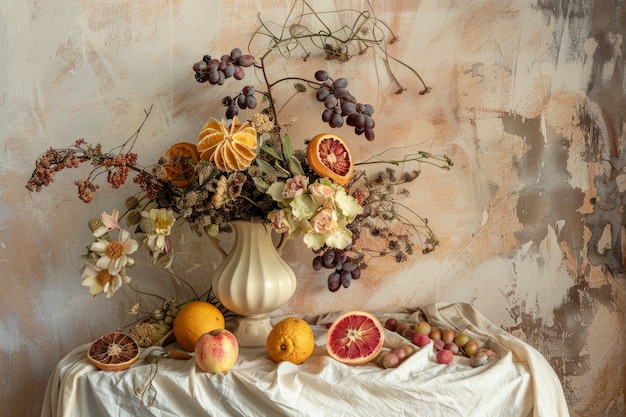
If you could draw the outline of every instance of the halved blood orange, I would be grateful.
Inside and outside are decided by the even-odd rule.
[[[328,329],[326,339],[326,345],[329,355],[340,362],[350,365],[362,365],[376,358],[383,346],[384,340],[384,328],[378,319],[373,315],[369,313],[361,311],[350,311],[339,316]]]
[[[87,354],[88,359],[98,368],[107,371],[115,371],[127,369],[138,360],[140,352],[139,346],[131,336],[121,332],[109,332],[100,337],[93,342],[90,347]]]
[[[345,141],[337,135],[324,133],[317,135],[311,140],[307,146],[306,155],[307,162],[313,171],[321,177],[327,177],[336,183],[344,186],[352,177],[354,169],[354,165],[351,154]]]

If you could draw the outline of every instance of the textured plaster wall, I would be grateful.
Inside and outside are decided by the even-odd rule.
[[[359,308],[373,310],[399,306],[415,307],[435,301],[469,301],[490,320],[530,343],[545,355],[561,379],[573,416],[618,416],[626,414],[624,372],[624,194],[626,187],[624,144],[624,63],[622,40],[626,28],[623,2],[615,0],[504,0],[454,1],[372,0],[374,10],[401,38],[389,51],[417,69],[433,89],[427,96],[418,95],[419,85],[408,72],[396,67],[408,90],[398,97],[381,63],[370,54],[340,66],[313,57],[305,68],[298,60],[275,62],[277,76],[295,70],[308,77],[319,67],[354,79],[351,92],[376,106],[377,140],[371,143],[356,139],[351,149],[361,159],[397,145],[447,154],[457,163],[451,172],[425,168],[406,202],[429,220],[442,244],[433,254],[417,256],[402,264],[374,262],[361,280],[333,295],[326,290],[325,276],[309,270],[311,255],[300,242],[290,242],[284,255],[299,276],[297,295],[276,314]],[[207,117],[221,114],[219,100],[226,92],[195,83],[190,65],[206,53],[223,54],[235,46],[244,47],[260,16],[281,23],[291,2],[287,0],[230,1],[15,1],[0,2],[0,262],[3,284],[0,294],[0,403],[2,416],[39,416],[48,377],[57,361],[74,347],[129,322],[127,312],[136,301],[151,302],[126,290],[111,300],[91,298],[80,282],[78,257],[92,238],[85,224],[91,216],[121,205],[132,185],[117,193],[104,188],[94,202],[87,206],[75,197],[72,172],[43,193],[30,195],[24,188],[36,157],[47,148],[67,146],[80,137],[112,147],[134,133],[148,107],[154,106],[135,148],[146,165],[175,140],[193,140]],[[220,257],[201,238],[183,232],[176,237],[180,253],[174,269],[203,291]],[[289,133],[299,143],[322,129],[317,104],[303,99],[295,107],[314,116],[300,118]],[[152,268],[140,266],[133,273],[134,282],[182,297],[190,295]],[[365,1],[316,1],[318,10],[368,7]]]

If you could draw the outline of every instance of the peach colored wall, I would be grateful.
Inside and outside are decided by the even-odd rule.
[[[416,307],[436,300],[469,302],[496,324],[529,342],[546,356],[562,380],[573,416],[614,416],[626,414],[624,374],[624,190],[624,62],[622,50],[625,11],[621,2],[610,0],[481,0],[466,2],[447,0],[372,0],[375,11],[401,38],[389,51],[419,70],[433,91],[420,97],[414,77],[398,68],[408,90],[397,97],[381,63],[370,54],[340,66],[315,58],[307,62],[306,76],[321,67],[361,79],[350,91],[375,105],[378,137],[375,142],[356,141],[352,151],[361,159],[398,144],[450,155],[456,164],[451,173],[427,168],[412,189],[411,205],[430,221],[442,244],[433,254],[416,256],[403,264],[373,263],[366,275],[347,290],[328,293],[324,276],[309,269],[312,254],[299,242],[290,242],[284,254],[300,278],[295,298],[276,314],[358,308],[372,310],[401,306]],[[148,107],[155,106],[136,145],[142,163],[152,161],[173,141],[193,139],[206,118],[221,113],[218,102],[226,92],[195,83],[190,66],[206,53],[221,54],[236,46],[245,47],[258,16],[281,22],[291,0],[229,1],[48,1],[18,0],[0,2],[0,199],[0,259],[4,286],[0,294],[1,416],[39,416],[46,383],[56,362],[70,350],[128,322],[127,311],[139,298],[128,290],[111,300],[90,297],[80,281],[78,256],[92,239],[85,222],[102,211],[120,206],[127,194],[106,189],[88,206],[75,198],[72,173],[67,173],[43,194],[29,194],[24,187],[37,156],[49,147],[64,147],[81,137],[111,147],[134,132]],[[174,268],[203,290],[220,257],[203,240],[184,232],[177,237],[181,253]],[[303,100],[297,105],[316,117],[301,117],[289,133],[300,142],[322,129],[316,104]],[[183,297],[185,292],[147,267],[138,267],[133,278],[148,285],[148,276]],[[367,1],[314,1],[318,10],[367,7]],[[277,62],[278,74],[304,69],[299,61]]]

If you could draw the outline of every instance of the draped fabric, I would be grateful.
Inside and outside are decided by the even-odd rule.
[[[127,370],[115,372],[98,371],[86,358],[88,345],[79,346],[59,362],[50,378],[43,407],[42,417],[115,416],[121,417],[152,416],[158,417],[189,416],[368,416],[481,417],[534,416],[557,417],[569,415],[562,387],[554,371],[540,353],[529,345],[500,329],[466,303],[436,303],[417,309],[403,308],[375,313],[382,323],[390,316],[412,324],[425,319],[433,326],[463,331],[473,338],[487,344],[496,354],[496,359],[482,367],[472,368],[467,357],[456,356],[451,365],[437,364],[432,343],[417,351],[394,369],[382,369],[374,363],[353,367],[337,362],[328,355],[325,347],[326,325],[338,316],[339,312],[322,315],[298,315],[311,324],[315,334],[316,347],[311,357],[299,366],[286,362],[278,364],[272,362],[264,348],[242,348],[236,365],[226,374],[209,374],[197,369],[194,360],[161,359],[156,366],[140,360]],[[385,348],[393,348],[409,342],[392,331],[386,331]],[[143,358],[153,348],[143,349]],[[273,322],[279,321],[282,317],[274,317]],[[175,343],[166,349],[177,348]]]

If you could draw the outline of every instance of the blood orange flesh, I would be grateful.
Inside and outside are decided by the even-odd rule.
[[[131,366],[139,357],[140,350],[139,346],[131,336],[120,332],[111,332],[105,334],[94,341],[89,348],[87,355],[89,360],[97,367],[102,370],[111,371],[124,370]]]
[[[384,328],[378,319],[370,313],[359,311],[352,311],[343,314],[336,319],[327,331],[326,344],[327,350],[330,356],[343,363],[350,365],[362,365],[374,359],[381,351],[384,341]]]
[[[321,177],[327,177],[338,184],[344,185],[351,179],[354,169],[352,158],[349,150],[345,141],[338,136],[331,134],[319,134],[312,139],[307,146],[306,156],[307,162],[313,171]]]

